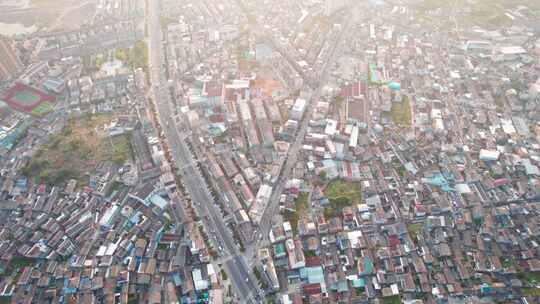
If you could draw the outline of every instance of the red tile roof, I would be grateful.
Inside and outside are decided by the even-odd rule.
[[[306,267],[312,267],[321,266],[321,261],[320,257],[316,256],[314,257],[306,257],[305,260]]]
[[[314,283],[312,284],[307,284],[302,287],[304,295],[313,295],[320,294],[322,290],[320,284],[321,283]]]

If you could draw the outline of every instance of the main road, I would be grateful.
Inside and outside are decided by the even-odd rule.
[[[150,75],[152,82],[152,89],[156,111],[163,134],[167,141],[169,150],[175,164],[179,169],[185,188],[190,195],[198,214],[202,221],[207,231],[215,235],[214,244],[224,258],[222,259],[224,268],[230,278],[241,303],[257,303],[262,302],[262,294],[244,258],[240,253],[230,231],[226,226],[221,213],[214,203],[214,199],[211,194],[205,181],[202,177],[193,155],[185,141],[186,136],[179,131],[174,118],[174,114],[163,66],[163,44],[160,20],[160,1],[149,1],[147,16],[149,36],[150,64]]]
[[[318,87],[308,95],[308,100],[307,107],[293,143],[292,142],[287,154],[287,157],[273,191],[268,204],[263,214],[261,222],[259,226],[259,232],[264,236],[248,248],[250,256],[259,248],[268,245],[268,237],[272,226],[273,220],[279,211],[279,199],[285,184],[291,175],[291,171],[297,164],[298,153],[300,152],[306,132],[307,132],[308,124],[313,112],[315,104],[320,97],[324,86],[328,80],[331,66],[335,61],[337,53],[340,43],[344,40],[344,36],[348,33],[351,26],[356,19],[356,6],[353,4],[350,10],[351,18],[344,18],[345,23],[334,41],[328,41],[332,46],[325,59],[319,75]]]

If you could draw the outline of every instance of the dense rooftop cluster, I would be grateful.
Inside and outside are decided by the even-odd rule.
[[[0,295],[16,303],[82,302],[127,303],[536,303],[540,298],[539,204],[540,198],[540,38],[537,6],[499,6],[508,21],[498,26],[479,17],[477,24],[458,24],[479,9],[477,4],[450,9],[448,15],[426,6],[369,1],[164,1],[157,5],[133,1],[134,8],[124,8],[125,1],[105,1],[97,9],[95,24],[83,30],[35,34],[16,39],[12,52],[25,59],[12,65],[18,70],[1,83],[3,96],[16,96],[18,104],[7,102],[0,106]],[[47,106],[34,105],[31,92],[48,97]],[[147,10],[146,18],[135,12]]]

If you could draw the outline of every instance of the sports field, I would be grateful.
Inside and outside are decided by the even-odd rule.
[[[7,103],[12,108],[19,111],[39,116],[43,115],[49,112],[53,109],[53,102],[55,101],[55,97],[45,92],[31,86],[21,83],[16,83],[13,87],[9,88],[3,95],[1,99]]]
[[[43,102],[45,103],[42,103],[31,111],[31,115],[32,114],[36,116],[41,116],[52,111],[54,108],[54,107],[51,103],[47,102]]]
[[[13,96],[13,100],[19,104],[20,104],[24,106],[31,106],[35,104],[40,101],[40,96],[35,94],[31,91],[19,91]]]

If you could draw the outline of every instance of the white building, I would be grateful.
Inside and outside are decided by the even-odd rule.
[[[271,185],[263,184],[259,189],[254,202],[249,210],[249,214],[253,222],[259,223],[270,198],[273,189]]]
[[[99,225],[105,228],[111,228],[112,223],[117,214],[120,210],[118,209],[120,209],[118,205],[114,205],[107,209],[99,221]]]
[[[209,288],[209,281],[202,278],[202,273],[200,269],[194,269],[192,272],[192,277],[195,289],[197,291],[205,290]]]
[[[483,161],[493,161],[498,160],[500,156],[500,152],[495,150],[491,150],[481,149],[479,155],[479,159]]]
[[[338,121],[332,119],[328,119],[327,122],[325,129],[325,134],[329,135],[330,136],[334,136],[336,132],[337,128]]]
[[[302,118],[304,114],[306,106],[307,101],[304,99],[298,98],[295,102],[291,110],[291,119],[298,121],[300,121]]]
[[[358,126],[354,125],[352,129],[350,138],[349,139],[349,147],[354,149],[355,148],[357,147],[359,135],[359,130]]]
[[[288,254],[289,261],[289,265],[291,269],[296,269],[300,268],[305,267],[305,257],[303,253],[302,248],[296,245],[301,245],[301,244],[296,243],[301,241],[299,240],[296,242],[291,239],[287,239],[285,243]]]

